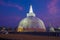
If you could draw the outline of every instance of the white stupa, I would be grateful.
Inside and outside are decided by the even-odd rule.
[[[30,5],[30,9],[28,14],[27,12],[27,17],[21,20],[18,26],[18,30],[16,31],[21,32],[35,32],[33,31],[39,32],[37,31],[41,32],[45,32],[46,30],[45,26],[42,20],[36,17],[35,13],[33,12],[32,5]]]

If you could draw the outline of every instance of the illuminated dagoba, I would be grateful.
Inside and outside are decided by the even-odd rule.
[[[32,5],[30,5],[30,9],[28,14],[27,12],[27,17],[21,20],[18,26],[18,28],[17,32],[46,32],[46,29],[44,24],[42,20],[36,17],[35,13],[33,12]]]

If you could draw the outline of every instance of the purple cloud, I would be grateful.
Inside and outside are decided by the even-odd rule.
[[[48,5],[48,12],[51,14],[56,14],[58,11],[57,4],[58,0],[51,0],[51,1]]]
[[[16,4],[10,4],[12,3],[9,4],[8,2],[8,4],[2,1],[0,1],[0,5],[12,7],[14,7],[20,10],[21,12],[23,9],[23,7]]]

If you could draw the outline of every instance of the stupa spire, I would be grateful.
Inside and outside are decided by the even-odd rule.
[[[27,16],[35,16],[35,13],[33,11],[32,5],[30,5],[29,13],[27,13]]]
[[[32,5],[30,5],[30,8],[29,13],[33,13]]]

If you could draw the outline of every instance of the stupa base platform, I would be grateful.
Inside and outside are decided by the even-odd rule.
[[[5,40],[59,40],[60,38],[60,36],[56,35],[58,34],[60,33],[50,33],[40,32],[42,33],[38,32],[39,33],[33,32],[34,33],[30,32],[31,33],[27,32],[26,33],[24,32],[20,33],[16,33],[4,34],[0,34],[0,39]],[[42,35],[43,34],[45,35]],[[52,34],[53,34],[53,35],[52,36]]]

